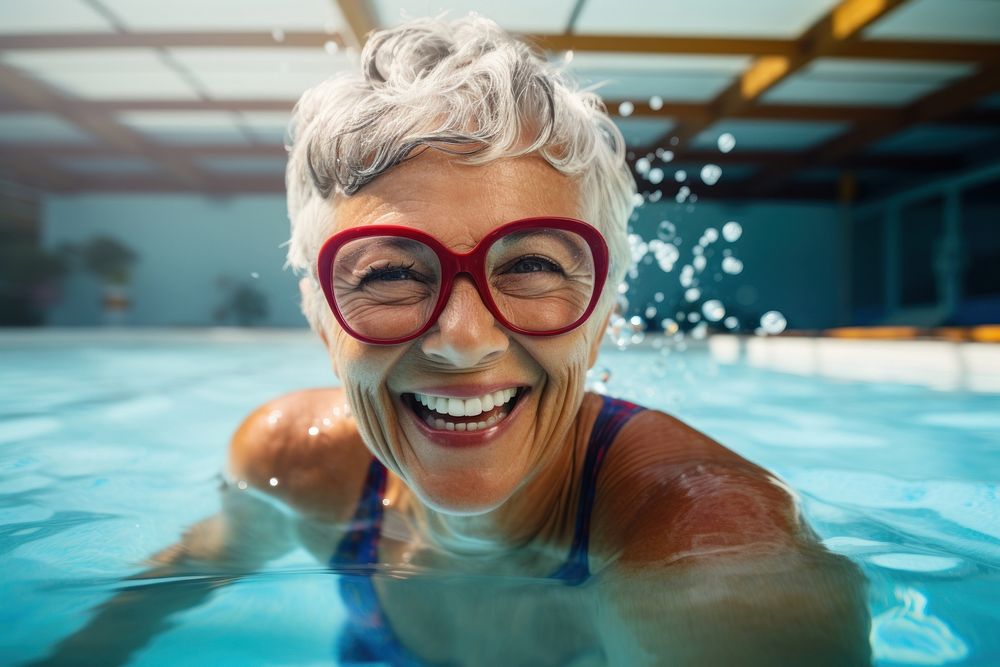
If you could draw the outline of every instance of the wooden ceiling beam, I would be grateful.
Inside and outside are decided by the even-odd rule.
[[[853,130],[829,140],[817,148],[802,155],[799,159],[803,165],[822,165],[844,160],[860,153],[879,140],[887,138],[916,124],[934,122],[944,118],[954,117],[980,99],[1000,91],[1000,65],[983,68],[973,75],[956,81],[928,95],[901,109],[896,110],[892,116],[881,121],[857,125]],[[766,171],[752,178],[754,187],[764,193],[780,187],[794,175],[792,169]]]
[[[695,122],[683,122],[655,142],[662,145],[668,140],[681,149],[691,139],[718,120],[731,117],[752,106],[767,92],[819,57],[837,55],[842,44],[856,38],[864,28],[904,3],[907,0],[844,0],[814,24],[797,40],[792,54],[763,55],[759,57],[745,70],[741,76],[717,96],[710,104],[712,114]]]
[[[205,174],[190,164],[171,155],[162,152],[156,145],[149,142],[140,134],[116,122],[113,117],[105,113],[96,112],[91,108],[76,105],[48,85],[23,75],[14,68],[0,63],[0,89],[4,90],[7,97],[15,100],[26,108],[55,114],[111,147],[126,154],[141,155],[156,162],[178,182],[190,187],[205,185]]]
[[[375,18],[374,8],[365,0],[329,0],[337,6],[348,25],[349,34],[345,36],[350,46],[359,50],[363,47],[369,34],[379,27]]]
[[[278,40],[274,34],[264,31],[202,32],[148,32],[0,34],[0,50],[25,50],[145,48],[264,48],[276,50],[294,48],[325,48],[330,41],[339,49],[353,44],[354,36],[320,31],[282,31]],[[794,56],[799,53],[800,44],[798,40],[675,35],[632,35],[554,34],[522,34],[522,37],[544,50],[556,53],[571,50],[578,52],[677,55],[760,56]],[[856,39],[839,44],[837,56],[847,58],[888,60],[942,61],[976,63],[990,63],[1000,61],[1000,45],[992,43],[901,40],[864,40]],[[376,27],[373,22],[361,19],[357,28],[363,36]]]
[[[282,49],[310,47],[325,48],[328,42],[333,42],[339,49],[348,45],[348,41],[342,34],[317,31],[283,31],[279,33],[259,31],[207,32],[166,32],[151,31],[147,32],[8,34],[0,35],[0,50],[112,49],[127,48],[260,48]]]

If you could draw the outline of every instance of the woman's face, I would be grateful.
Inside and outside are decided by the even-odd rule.
[[[336,323],[326,337],[334,368],[347,390],[361,433],[371,450],[429,506],[451,514],[478,514],[499,507],[540,471],[568,454],[570,430],[583,396],[585,372],[593,362],[604,326],[604,313],[596,311],[586,323],[571,332],[551,337],[532,337],[512,333],[497,322],[482,301],[468,275],[457,276],[449,300],[435,325],[421,337],[403,344],[387,346],[365,344],[349,336]],[[396,167],[355,194],[335,201],[336,231],[375,224],[392,224],[416,228],[432,235],[453,251],[468,252],[491,230],[509,221],[536,216],[581,217],[577,184],[537,157],[501,159],[482,166],[466,165],[430,149],[423,154]],[[487,394],[502,400],[512,392],[516,397],[492,415],[501,419],[473,432],[458,432],[427,418],[428,412],[415,402],[415,393],[428,398],[485,399]]]

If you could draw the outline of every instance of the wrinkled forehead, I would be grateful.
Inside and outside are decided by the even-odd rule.
[[[480,165],[467,163],[458,158],[429,150],[387,171],[351,196],[338,196],[334,201],[334,232],[354,227],[382,224],[402,225],[417,228],[456,248],[471,248],[494,229],[514,220],[543,216],[583,218],[577,180],[558,171],[538,156],[504,158]]]

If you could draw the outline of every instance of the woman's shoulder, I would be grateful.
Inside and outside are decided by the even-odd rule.
[[[230,443],[227,474],[234,482],[270,495],[300,512],[316,517],[338,520],[352,511],[371,457],[359,434],[344,393],[341,388],[319,388],[296,391],[267,401],[249,414],[235,431]]]
[[[704,550],[708,552],[725,547],[740,548],[749,544],[778,543],[787,544],[802,528],[793,496],[776,477],[673,416],[657,410],[646,409],[634,415],[620,431],[608,456],[599,483],[599,502],[594,520],[598,541],[623,560],[640,563],[674,558]]]

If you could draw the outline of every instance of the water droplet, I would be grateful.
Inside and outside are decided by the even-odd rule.
[[[675,155],[673,151],[667,150],[663,150],[661,155],[659,154],[660,159],[665,163],[669,163],[674,159]]]
[[[619,105],[618,110],[619,115],[624,117],[628,117],[633,113],[635,108],[633,103],[629,101],[624,101]]]
[[[270,477],[269,482],[270,486],[274,487],[278,485],[279,481],[276,477]]]
[[[237,484],[238,488],[241,490],[246,490],[248,487],[248,483],[244,480],[240,480]]]
[[[731,256],[723,258],[721,265],[722,270],[726,273],[732,275],[739,275],[743,270],[743,262],[737,258]]]
[[[708,245],[717,241],[719,237],[719,232],[714,228],[710,227],[705,230],[703,237]]]
[[[704,251],[703,243],[705,239],[700,239],[699,244],[692,248],[692,254],[695,256],[699,256],[703,255]]]
[[[259,279],[260,275],[258,272],[251,272],[250,274],[251,278],[255,279]]]
[[[699,272],[703,271],[705,269],[707,261],[704,255],[699,255],[694,258],[693,263],[695,270]]]
[[[705,319],[711,322],[717,322],[725,317],[725,308],[721,301],[714,299],[705,302],[702,306],[702,314],[704,315]]]
[[[785,317],[778,311],[771,310],[765,313],[761,316],[760,327],[766,334],[775,335],[784,331],[787,325]]]
[[[663,99],[659,96],[652,96],[649,101],[649,105],[651,109],[655,111],[660,110],[663,106]]]
[[[702,340],[706,338],[707,334],[707,322],[701,322],[692,329],[690,333],[691,337],[697,340]],[[692,376],[690,380],[694,379]]]
[[[679,190],[675,198],[678,203],[683,203],[691,193],[689,186],[682,186]]]
[[[636,264],[645,256],[649,249],[649,245],[637,234],[632,233],[627,236],[632,263]]]
[[[658,303],[662,303],[664,300],[664,294],[661,292],[656,292],[654,295],[654,300]]]
[[[680,183],[685,181],[687,178],[687,174],[685,170],[677,170],[674,175],[675,181]]]
[[[670,241],[674,239],[676,235],[676,227],[670,220],[662,220],[659,224],[657,230],[657,237],[663,241]]]
[[[662,196],[662,191],[658,190],[652,193],[648,196],[647,200],[654,203],[660,200]]]
[[[692,287],[686,290],[684,296],[686,301],[691,302],[695,302],[700,298],[701,294],[700,289]]]
[[[674,265],[679,258],[679,252],[674,244],[664,243],[659,247],[655,253],[656,259],[662,271],[668,273],[673,270]]]
[[[666,334],[671,335],[676,334],[679,330],[679,326],[677,322],[670,318],[666,318],[661,321],[661,326]]]
[[[627,282],[623,282],[621,283],[620,283],[617,289],[619,294],[624,294],[628,292],[629,288],[629,286]]]
[[[735,138],[733,134],[726,132],[719,136],[717,143],[719,150],[723,153],[727,153],[733,150],[736,144]]]
[[[642,174],[646,174],[650,169],[651,166],[649,158],[643,157],[636,160],[635,164],[635,168],[638,173]]]
[[[742,234],[742,226],[737,221],[729,221],[722,227],[722,237],[728,242],[734,242],[740,239]]]
[[[635,193],[632,198],[633,207],[637,208],[642,206],[645,202],[645,201],[642,195],[638,193]]]
[[[707,164],[702,167],[700,174],[701,179],[705,184],[711,186],[717,183],[721,177],[722,173],[722,169],[718,165],[712,164]]]
[[[566,64],[572,63],[574,56],[574,50],[568,50],[563,54],[563,59]]]
[[[332,55],[336,54],[340,49],[338,43],[332,40],[329,40],[324,43],[324,49],[328,55]]]
[[[653,168],[649,170],[648,177],[649,181],[654,184],[658,184],[662,181],[664,177],[664,173],[662,169],[658,168]]]
[[[644,314],[647,319],[652,319],[656,317],[657,313],[657,309],[653,306],[648,306],[645,310]]]
[[[694,267],[690,265],[685,265],[681,270],[679,278],[680,284],[685,288],[693,286],[694,271]]]
[[[701,317],[700,313],[696,312],[692,312],[687,315],[687,320],[691,323],[695,323],[700,321]]]
[[[311,426],[308,430],[308,434],[311,436],[315,436],[319,434],[320,430],[319,428],[315,426]]]
[[[280,29],[276,28],[271,31],[272,38],[277,42],[283,42],[285,37],[284,31]]]
[[[728,329],[733,330],[737,328],[739,323],[737,318],[733,316],[727,316],[724,321],[724,326]]]

